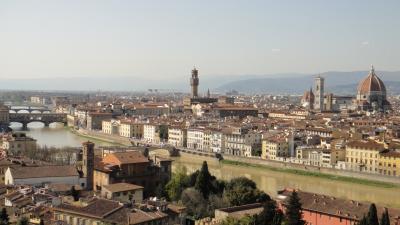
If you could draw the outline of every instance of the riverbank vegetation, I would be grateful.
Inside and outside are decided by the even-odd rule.
[[[70,165],[76,162],[77,155],[79,151],[77,148],[65,147],[60,148],[56,147],[49,147],[45,145],[46,146],[39,146],[38,145],[36,149],[28,149],[22,154],[32,160],[36,160],[46,162],[53,164],[62,165]]]
[[[255,182],[245,177],[241,177],[235,178],[229,181],[220,180],[209,173],[207,162],[204,161],[200,170],[195,171],[194,173],[188,174],[185,167],[178,167],[171,179],[165,186],[165,190],[164,195],[159,197],[165,197],[169,200],[185,206],[187,214],[195,220],[208,217],[214,217],[215,209],[257,203],[263,204],[263,210],[261,214],[252,216],[246,216],[240,220],[229,218],[222,222],[222,225],[249,225],[253,224],[266,225],[281,225],[285,220],[286,224],[302,224],[304,223],[290,223],[300,213],[301,205],[295,191],[293,201],[289,201],[289,205],[293,203],[293,207],[285,214],[277,208],[277,203],[271,199],[269,195],[258,189]],[[302,221],[300,216],[297,222]]]
[[[224,164],[237,166],[248,167],[258,168],[277,172],[281,172],[294,174],[304,176],[309,176],[326,179],[332,180],[336,180],[345,182],[354,183],[371,186],[386,188],[394,188],[399,187],[399,185],[392,183],[380,181],[371,180],[344,176],[334,175],[318,172],[300,170],[296,169],[284,168],[280,168],[264,165],[242,162],[230,160],[222,160],[221,162]]]
[[[77,131],[72,127],[68,127],[70,128],[67,128],[70,132],[76,135],[84,138],[88,140],[89,141],[94,141],[103,142],[119,146],[132,146],[122,143],[119,141],[112,140],[110,137],[109,139],[93,136],[88,134],[84,134]]]

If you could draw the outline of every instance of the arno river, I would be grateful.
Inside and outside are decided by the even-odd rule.
[[[400,187],[392,188],[382,188],[357,184],[338,181],[332,181],[327,179],[296,175],[265,170],[257,168],[240,167],[236,166],[221,164],[215,159],[189,155],[185,155],[174,159],[173,167],[175,168],[180,165],[185,165],[190,173],[200,168],[203,161],[207,161],[212,174],[219,178],[226,179],[230,179],[234,177],[243,176],[247,177],[253,180],[257,183],[258,187],[274,197],[277,191],[286,187],[299,188],[300,190],[319,193],[342,198],[352,199],[358,201],[368,201],[387,206],[400,208]],[[79,147],[82,142],[88,139],[76,135],[59,125],[53,124],[49,127],[44,128],[41,123],[30,123],[26,132],[30,136],[38,140],[39,145],[55,146],[57,147],[70,146]],[[106,146],[111,144],[104,142],[94,141],[96,145]],[[18,130],[15,124],[11,126],[15,129],[13,130]]]
[[[76,135],[71,132],[66,128],[63,127],[63,125],[56,123],[50,124],[50,127],[43,127],[43,124],[39,122],[33,122],[28,124],[28,131],[21,131],[21,124],[13,123],[11,124],[11,128],[18,133],[19,131],[24,132],[29,136],[35,138],[40,146],[46,145],[50,147],[52,146],[57,147],[63,147],[68,146],[77,147],[81,146],[81,142],[87,141],[87,138]],[[90,140],[97,145],[106,146],[112,145],[111,143],[94,140]]]

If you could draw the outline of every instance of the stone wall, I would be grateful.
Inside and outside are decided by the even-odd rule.
[[[240,157],[229,155],[223,155],[224,159],[246,163],[268,166],[278,168],[294,169],[299,170],[311,172],[319,172],[325,174],[341,176],[348,177],[378,181],[400,184],[400,178],[392,176],[387,176],[379,174],[374,174],[364,173],[353,171],[335,169],[331,168],[317,167],[306,165],[297,164],[285,162],[267,160],[255,158],[250,158]]]

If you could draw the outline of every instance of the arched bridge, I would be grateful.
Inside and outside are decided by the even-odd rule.
[[[10,106],[10,113],[17,113],[21,111],[28,111],[30,113],[39,113],[37,112],[44,113],[49,113],[52,111],[49,108],[45,107],[41,107],[23,106]]]
[[[50,126],[48,125],[55,122],[62,123],[65,125],[67,124],[67,114],[63,113],[10,113],[9,116],[9,121],[12,122],[17,122],[22,124],[23,125],[23,129],[27,129],[27,124],[31,122],[41,122],[45,124],[45,126]]]

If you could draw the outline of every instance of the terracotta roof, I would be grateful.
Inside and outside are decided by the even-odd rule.
[[[370,72],[366,78],[359,83],[358,89],[358,93],[361,94],[367,94],[370,92],[386,92],[386,88],[383,82],[375,73],[375,71],[373,67],[372,67]]]
[[[110,154],[104,157],[103,162],[106,163],[111,163],[111,164],[115,163],[120,165],[121,164],[143,163],[148,163],[149,161],[149,159],[144,156],[141,151],[127,151],[125,152],[118,152]]]
[[[387,150],[389,151],[385,151],[380,153],[381,155],[381,156],[385,157],[389,157],[400,158],[400,151],[392,150]]]
[[[312,193],[297,191],[303,209],[311,211],[323,213],[324,214],[346,218],[356,221],[360,220],[363,216],[367,214],[369,207],[371,203],[365,202],[359,202],[351,200],[347,200],[334,197],[328,196]],[[396,209],[388,209],[392,222],[395,218],[400,216],[400,210]],[[292,190],[285,190],[278,192],[278,195],[287,197],[291,195]],[[379,217],[383,213],[384,207],[377,206]],[[289,198],[283,200],[284,206]]]
[[[130,216],[129,220],[130,224],[141,224],[149,221],[162,219],[168,217],[168,215],[159,211],[155,210],[156,211],[150,211],[134,210],[134,211],[130,213],[129,218]]]
[[[253,203],[255,204],[250,204],[238,206],[235,206],[226,208],[216,209],[219,211],[225,212],[229,214],[229,217],[237,218],[237,219],[241,218],[245,215],[255,215],[261,213],[263,210],[264,209],[262,204],[260,203]]]
[[[41,166],[39,167],[10,167],[11,172],[14,179],[40,178],[41,177],[64,177],[75,176],[79,176],[77,169],[73,166]]]
[[[89,202],[87,206],[81,207],[68,204],[64,203],[54,209],[57,211],[62,211],[72,213],[72,214],[83,215],[96,218],[103,218],[119,209],[120,209],[124,206],[118,202],[104,199],[98,199],[96,198]]]
[[[136,190],[143,189],[144,187],[137,185],[126,183],[114,183],[116,184],[105,185],[102,187],[112,192],[121,192],[125,191]]]
[[[355,148],[366,149],[379,151],[384,149],[384,145],[382,144],[380,144],[374,141],[367,141],[361,140],[357,140],[355,141],[349,142],[346,146],[353,148]]]

